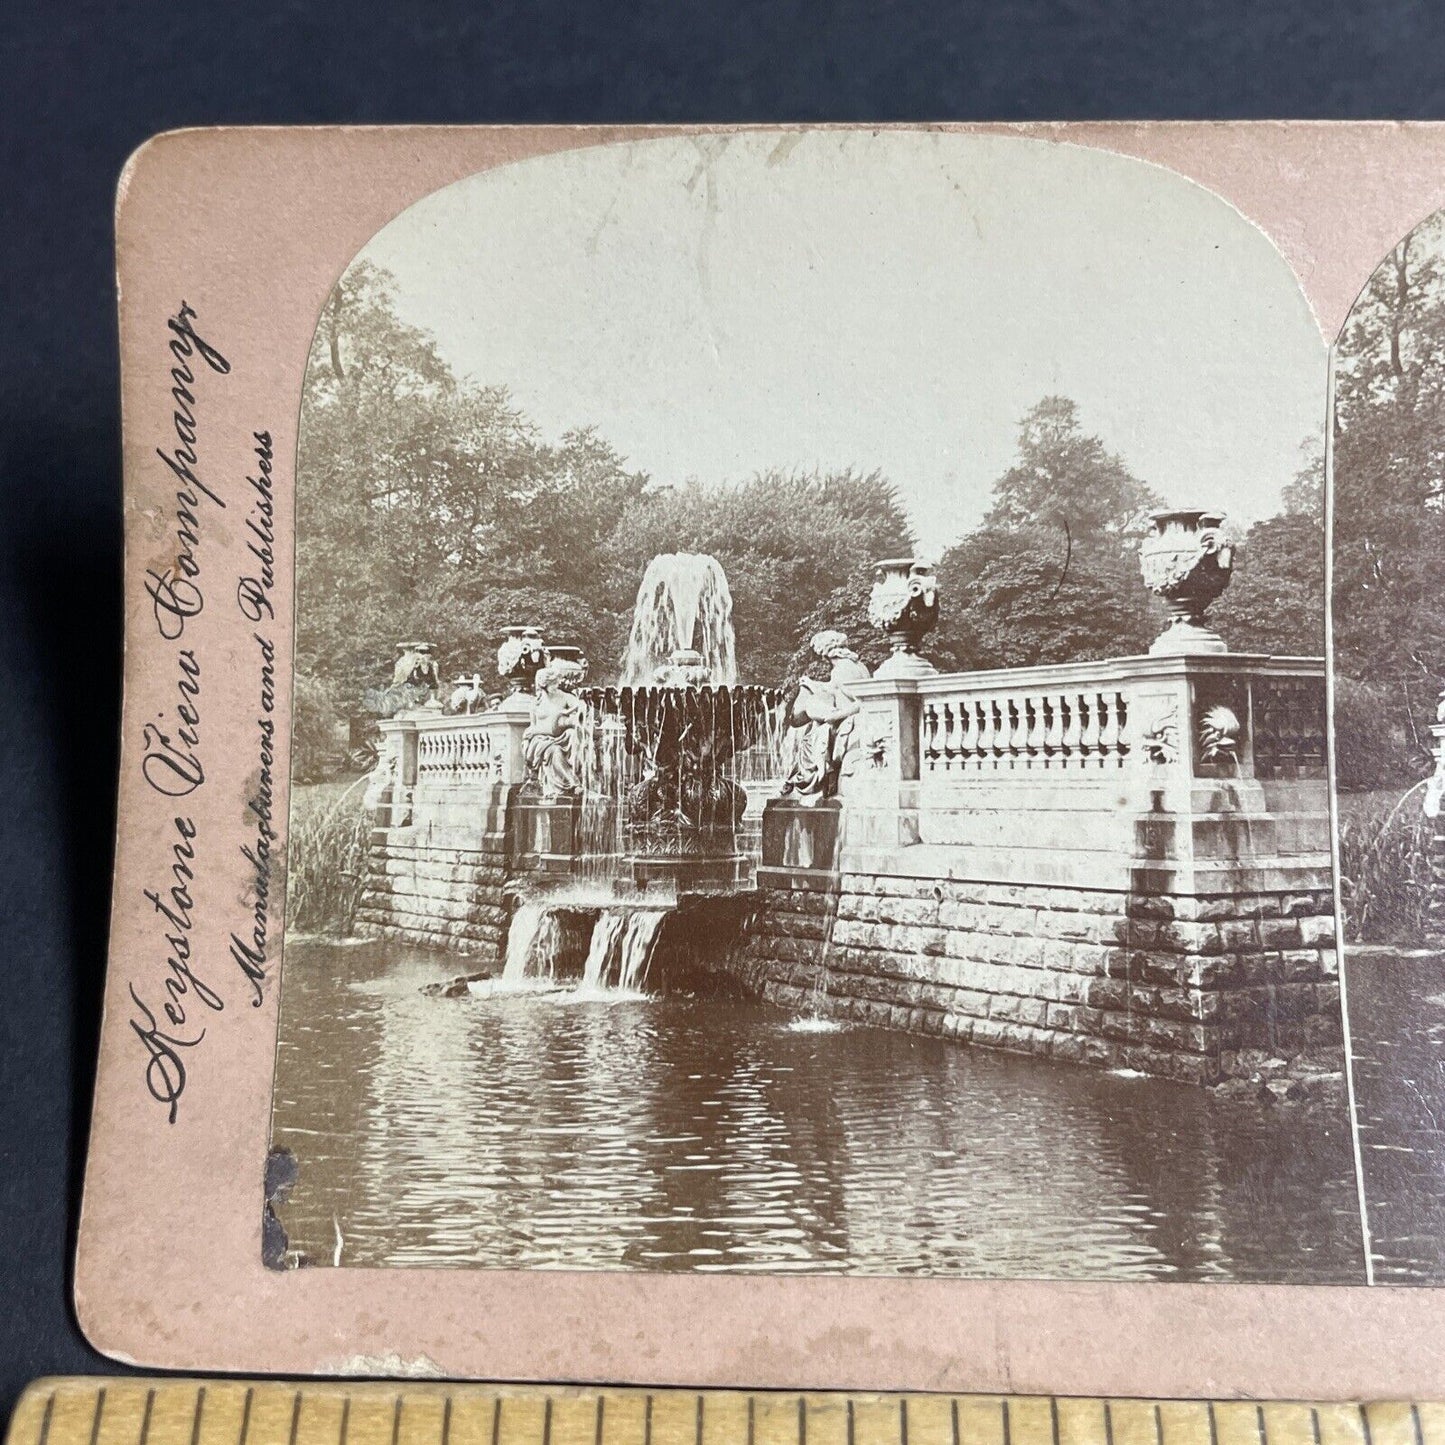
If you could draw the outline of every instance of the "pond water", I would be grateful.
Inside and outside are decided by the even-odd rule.
[[[455,999],[423,994],[422,986],[456,976],[467,961],[386,944],[291,940],[286,949],[272,1142],[297,1156],[299,1179],[279,1211],[292,1247],[313,1264],[831,1272],[1068,1278],[1360,1282],[1362,1256],[1348,1122],[1342,1104],[1260,1105],[1152,1079],[1116,1076],[876,1029],[805,1030],[789,1014],[739,998],[488,991]]]
[[[1368,1208],[1375,1281],[1381,1284],[1445,1282],[1445,970],[1438,955],[1384,948],[1346,948],[1346,967],[1363,1176]]]

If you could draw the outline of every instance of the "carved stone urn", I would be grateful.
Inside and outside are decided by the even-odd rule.
[[[540,630],[530,626],[512,626],[504,629],[504,639],[497,652],[498,673],[508,684],[508,693],[501,706],[508,711],[530,712],[534,680],[537,673],[547,662],[547,651]]]
[[[572,645],[547,645],[546,652],[551,662],[562,662],[574,666],[578,670],[575,674],[579,681],[585,679],[589,663],[580,646]]]
[[[396,704],[391,710],[391,715],[403,710],[424,711],[442,711],[442,705],[439,694],[440,684],[440,668],[431,643],[422,641],[410,641],[397,644],[398,657],[394,665],[391,691]]]
[[[937,623],[939,612],[936,580],[929,565],[915,559],[889,559],[877,563],[869,605],[869,620],[888,637],[892,653],[876,670],[875,676],[885,678],[912,678],[934,675],[937,669],[919,654],[923,638]]]
[[[1161,510],[1150,514],[1151,530],[1140,545],[1142,575],[1147,587],[1164,601],[1170,613],[1170,622],[1148,650],[1154,655],[1219,654],[1229,650],[1221,637],[1202,623],[1206,609],[1225,591],[1231,577],[1234,548],[1224,540],[1222,512],[1208,509]]]

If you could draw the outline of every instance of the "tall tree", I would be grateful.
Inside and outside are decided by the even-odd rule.
[[[1333,483],[1333,626],[1337,676],[1355,685],[1337,691],[1338,750],[1342,777],[1376,775],[1380,747],[1370,737],[1395,739],[1393,771],[1399,783],[1414,779],[1425,765],[1424,742],[1436,695],[1445,682],[1445,513],[1445,281],[1442,275],[1442,223],[1438,216],[1425,223],[1392,250],[1359,298],[1337,346]]]
[[[999,667],[1103,657],[1141,651],[1153,634],[1151,605],[1139,582],[1137,545],[1146,512],[1158,499],[1099,438],[1083,431],[1075,402],[1048,395],[1020,419],[1017,458],[993,486],[993,504],[980,527],[943,555],[938,569],[946,611],[938,645],[966,667]]]
[[[1020,421],[1017,460],[994,485],[994,502],[986,524],[1008,528],[1036,525],[1065,527],[1077,537],[1086,538],[1139,531],[1144,513],[1159,502],[1150,488],[1133,476],[1118,456],[1108,451],[1100,438],[1083,431],[1075,401],[1052,394],[1041,399]]]
[[[616,646],[617,622],[598,601],[603,546],[618,518],[647,485],[592,429],[578,429],[549,446],[502,387],[460,381],[450,371],[429,334],[399,319],[393,279],[365,261],[348,271],[326,305],[315,337],[305,382],[298,466],[297,642],[299,667],[324,679],[348,711],[385,672],[397,641],[411,635],[436,642],[446,671],[488,670],[500,627],[514,623],[544,624],[555,638],[581,642],[595,656]]]
[[[1321,440],[1313,436],[1301,442],[1299,469],[1282,490],[1282,512],[1256,523],[1240,539],[1239,559],[1230,587],[1210,610],[1210,621],[1234,651],[1282,655],[1322,655],[1325,649],[1325,606],[1324,465]]]

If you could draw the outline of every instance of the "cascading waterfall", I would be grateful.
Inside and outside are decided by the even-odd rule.
[[[625,913],[608,910],[603,910],[599,915],[592,932],[583,972],[582,987],[589,991],[603,988],[606,982],[608,966],[615,956],[619,938],[627,921]]]
[[[619,952],[618,987],[625,992],[640,988],[645,979],[660,926],[666,913],[659,910],[635,910],[630,913],[623,930]]]
[[[518,984],[528,978],[551,979],[554,975],[560,937],[560,926],[554,910],[544,903],[528,902],[520,905],[513,916],[508,933],[505,961],[501,977],[504,984]]]
[[[827,1014],[831,980],[830,965],[835,927],[841,903],[841,873],[830,890],[817,974],[812,991],[809,1012],[793,1020],[790,1028],[793,1032],[826,1033],[838,1031],[842,1025]],[[840,856],[846,849],[849,814],[844,810],[840,817],[838,845]]]
[[[600,910],[591,932],[578,992],[633,994],[644,984],[666,909],[604,908]],[[562,942],[561,909],[554,901],[534,901],[521,904],[512,917],[505,962],[500,981],[505,988],[523,989],[528,983],[546,982],[565,987],[555,974]]]
[[[665,911],[653,909],[603,909],[594,925],[582,980],[583,990],[607,989],[610,985],[621,993],[636,992],[644,983]]]
[[[680,553],[655,555],[647,567],[638,590],[631,631],[623,662],[621,686],[652,685],[675,651],[696,649],[712,684],[732,686],[737,680],[732,596],[726,576],[717,559],[707,555]]]
[[[620,801],[627,787],[634,781],[629,766],[624,723],[617,717],[596,718],[593,713],[589,743],[579,749],[578,768],[581,791],[580,844],[577,872],[585,880],[607,879],[615,876],[624,847],[624,822]]]

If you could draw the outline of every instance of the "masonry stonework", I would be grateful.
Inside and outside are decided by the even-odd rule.
[[[483,846],[439,846],[424,829],[373,829],[368,854],[368,872],[357,920],[358,935],[439,948],[488,961],[500,961],[504,953],[509,911],[503,891],[508,874],[506,850]]]
[[[1135,898],[1107,891],[844,874],[837,895],[812,889],[761,889],[739,962],[762,996],[785,1007],[813,1007],[842,1018],[1105,1068],[1125,1068],[1205,1085],[1250,1075],[1271,1058],[1313,1061],[1325,1072],[1338,1068],[1341,1030],[1332,902],[1328,893],[1262,893],[1251,897]]]
[[[756,884],[700,887],[676,871],[677,907],[659,983],[689,960],[695,979],[742,987],[789,1008],[1106,1069],[1125,1069],[1206,1085],[1264,1078],[1286,1090],[1344,1066],[1330,864],[1322,667],[1317,660],[1225,656],[1140,658],[984,673],[852,681],[856,750],[834,796],[806,797],[752,786],[760,829]],[[501,963],[515,893],[552,897],[563,910],[567,880],[583,865],[576,801],[539,801],[524,769],[525,713],[505,710],[473,717],[416,712],[382,725],[387,749],[367,797],[374,823],[358,931]],[[632,906],[671,906],[655,889],[632,899]],[[596,912],[596,883],[569,905]]]

